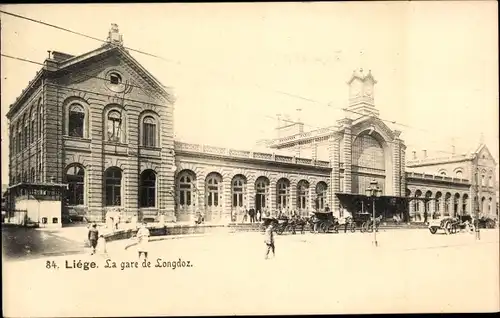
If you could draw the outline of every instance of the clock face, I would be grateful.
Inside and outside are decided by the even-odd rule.
[[[360,83],[355,83],[352,87],[352,95],[353,97],[357,97],[361,95],[361,91],[362,87],[361,87]]]
[[[371,86],[367,86],[365,89],[365,95],[368,96],[372,96],[373,92],[373,88]]]

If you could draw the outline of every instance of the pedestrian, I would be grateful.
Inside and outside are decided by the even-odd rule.
[[[106,239],[105,239],[104,235],[101,234],[98,239],[97,244],[97,250],[98,254],[103,255],[107,255],[106,243]]]
[[[260,222],[261,220],[261,215],[260,210],[257,210],[257,221]]]
[[[147,259],[148,255],[148,246],[150,233],[146,226],[146,222],[144,222],[141,226],[137,233],[138,245],[138,257],[141,258],[141,255],[144,254],[144,258]]]
[[[269,252],[272,251],[273,255],[273,259],[275,256],[275,248],[274,237],[273,230],[274,232],[273,225],[273,221],[270,221],[265,231],[265,241],[267,248],[265,259],[268,259],[269,255]]]
[[[98,243],[99,232],[97,228],[97,224],[94,223],[90,228],[88,234],[88,238],[92,251],[91,255],[93,255],[96,251],[97,241]]]

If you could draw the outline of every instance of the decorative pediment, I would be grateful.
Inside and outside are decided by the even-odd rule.
[[[479,160],[486,161],[490,161],[496,164],[496,162],[494,158],[491,154],[489,150],[485,144],[483,144],[477,149],[476,153],[478,157]]]
[[[351,130],[353,137],[358,135],[364,131],[374,131],[381,135],[385,141],[390,142],[396,138],[396,134],[381,120],[375,117],[371,117],[367,118],[362,118],[357,121],[353,122]]]

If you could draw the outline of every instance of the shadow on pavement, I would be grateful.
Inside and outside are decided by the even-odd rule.
[[[42,230],[34,228],[12,227],[8,227],[2,226],[2,253],[4,258],[9,261],[31,259],[52,256],[56,256],[83,253],[85,250],[84,238],[78,241],[62,237],[55,235],[59,230]]]

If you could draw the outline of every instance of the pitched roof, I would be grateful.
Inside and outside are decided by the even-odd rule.
[[[49,72],[59,72],[90,59],[104,54],[113,52],[114,51],[122,57],[129,61],[138,73],[157,89],[169,102],[174,103],[174,97],[161,82],[148,71],[134,58],[130,54],[123,46],[110,43],[106,43],[100,47],[88,52],[62,60],[47,59],[43,68],[39,70],[33,80],[29,82],[28,88],[23,89],[21,94],[10,106],[7,116],[9,118],[12,114],[12,112],[16,107],[34,88],[36,83]],[[56,66],[55,69],[49,67],[49,63]]]

